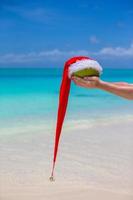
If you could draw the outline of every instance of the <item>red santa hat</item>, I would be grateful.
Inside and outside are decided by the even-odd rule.
[[[100,73],[102,72],[102,68],[97,61],[94,60],[88,57],[80,56],[78,57],[74,57],[70,59],[65,63],[64,68],[63,74],[62,81],[60,89],[59,102],[58,111],[56,128],[55,139],[54,151],[53,162],[53,166],[51,175],[50,180],[53,180],[53,176],[54,170],[57,154],[59,142],[60,137],[63,123],[65,116],[68,100],[70,89],[71,81],[71,77],[73,73],[82,69],[91,68],[95,69]]]

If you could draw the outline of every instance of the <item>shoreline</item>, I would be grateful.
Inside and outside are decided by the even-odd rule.
[[[1,124],[3,125],[1,126],[0,127],[0,136],[3,135],[22,133],[24,133],[28,131],[32,132],[39,131],[39,132],[43,131],[47,131],[52,132],[54,133],[56,124],[56,118],[54,119],[48,118],[50,119],[44,120],[46,119],[42,120],[42,118],[35,118],[37,119],[32,118],[28,119],[24,118],[20,119],[13,120],[3,120],[6,122]],[[113,115],[101,117],[96,117],[90,118],[92,117],[86,118],[87,117],[83,118],[74,119],[74,117],[69,117],[69,116],[64,120],[64,124],[63,127],[64,131],[78,130],[92,128],[96,126],[104,126],[113,125],[121,123],[133,123],[133,115],[129,114],[127,114],[123,116],[119,115]]]

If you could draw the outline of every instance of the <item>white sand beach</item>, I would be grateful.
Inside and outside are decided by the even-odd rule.
[[[84,199],[99,200],[133,200],[133,121],[131,117],[130,120],[124,120],[100,121],[94,124],[87,122],[80,126],[75,122],[75,126],[71,126],[74,122],[66,121],[60,143],[59,151],[55,173],[55,182],[49,182],[53,149],[53,129],[54,123],[46,130],[43,125],[29,125],[22,130],[21,128],[15,129],[7,129],[6,133],[2,128],[3,134],[0,135],[1,144],[0,149],[0,200],[50,200],[74,200],[72,199],[80,200]]]

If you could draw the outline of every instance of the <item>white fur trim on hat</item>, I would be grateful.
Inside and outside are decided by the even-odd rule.
[[[74,63],[69,66],[68,76],[70,79],[73,73],[86,68],[90,69],[91,68],[96,69],[101,75],[102,71],[102,67],[101,66],[97,61],[89,59],[82,59],[84,60],[80,60],[75,63]]]

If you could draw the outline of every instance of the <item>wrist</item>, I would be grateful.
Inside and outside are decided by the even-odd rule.
[[[106,83],[106,82],[99,79],[99,80],[96,85],[96,88],[101,89],[103,88]]]

